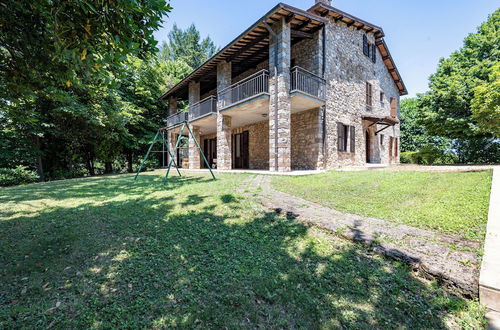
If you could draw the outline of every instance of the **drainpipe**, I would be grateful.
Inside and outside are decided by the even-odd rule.
[[[322,108],[322,137],[323,159],[323,166],[325,170],[327,167],[327,158],[326,135],[326,104]],[[326,23],[322,29],[322,78],[325,79],[326,66]],[[325,80],[325,102],[326,102],[328,82]]]
[[[275,171],[278,172],[278,111],[278,57],[278,38],[276,33],[272,29],[264,19],[263,23],[268,31],[273,37],[275,41],[274,50],[274,121],[275,131],[274,135],[275,153]]]

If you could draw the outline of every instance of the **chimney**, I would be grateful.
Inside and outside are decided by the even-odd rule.
[[[326,5],[331,6],[331,0],[315,0],[315,2],[316,4],[321,3]]]

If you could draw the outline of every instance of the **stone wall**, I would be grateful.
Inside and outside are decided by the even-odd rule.
[[[258,123],[245,126],[237,128],[232,130],[232,134],[237,134],[245,131],[249,131],[249,168],[252,169],[269,170],[269,125],[268,121],[263,121]]]
[[[318,169],[322,167],[322,145],[321,116],[320,109],[313,109],[303,112],[292,114],[291,131],[291,141],[292,145],[291,154],[291,162],[293,170],[301,170]]]
[[[271,38],[269,46],[270,72],[269,88],[270,92],[269,113],[269,153],[270,157],[269,162],[271,171],[275,171],[286,172],[291,170],[291,111],[290,88],[291,39],[291,31],[290,24],[285,22],[284,17],[278,22],[272,25],[275,30],[276,36]],[[276,62],[277,72],[273,69]]]
[[[239,74],[232,78],[232,83],[236,83],[246,78],[259,71],[264,69],[269,70],[269,62],[268,60],[264,60],[258,64],[253,68],[247,70]]]
[[[322,51],[322,35],[321,30],[313,34],[313,39],[305,39],[300,41],[292,46],[291,54],[291,58],[293,63],[292,65],[301,67],[317,75],[322,75],[322,64],[323,60]]]
[[[326,152],[327,168],[349,165],[364,165],[366,160],[365,145],[366,138],[365,127],[362,119],[362,115],[390,116],[390,98],[395,97],[398,101],[399,110],[399,93],[377,49],[377,60],[375,65],[368,56],[363,55],[363,36],[364,32],[353,27],[349,27],[344,23],[331,20],[326,26],[326,68],[325,77],[327,81],[326,122]],[[355,126],[355,153],[353,154],[337,151],[337,121],[347,125]],[[366,108],[366,81],[373,85],[373,107],[369,112]],[[399,125],[384,130],[384,135],[399,136]],[[380,159],[383,163],[387,162],[388,154],[381,153]],[[373,34],[367,33],[370,44],[375,42]],[[379,102],[381,90],[385,94],[383,103]],[[374,147],[378,150],[380,138],[377,134],[377,143]]]

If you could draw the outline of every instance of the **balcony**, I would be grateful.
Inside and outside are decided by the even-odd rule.
[[[216,124],[217,104],[217,100],[216,96],[210,96],[190,106],[188,118],[189,118],[189,122],[196,126],[200,129],[201,134],[210,134],[216,132]]]
[[[220,102],[221,110],[223,110],[236,105],[240,105],[246,102],[264,95],[269,96],[269,72],[266,70],[262,70],[234,84],[219,92],[218,99]]]
[[[297,112],[319,107],[325,104],[326,96],[326,80],[300,67],[295,67],[291,69],[290,93],[292,101],[292,112]]]
[[[217,98],[214,96],[210,96],[200,101],[189,107],[189,113],[188,117],[190,122],[203,118],[212,114],[217,114]]]
[[[180,112],[167,117],[166,122],[166,124],[167,128],[171,128],[180,124],[187,121],[188,119],[188,112]]]

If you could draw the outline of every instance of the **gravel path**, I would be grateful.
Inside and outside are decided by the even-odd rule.
[[[447,290],[459,295],[469,298],[478,297],[478,280],[479,274],[478,257],[475,251],[480,249],[480,243],[448,235],[444,235],[421,229],[377,219],[343,213],[273,189],[270,184],[271,176],[256,175],[250,177],[240,186],[240,191],[249,197],[258,199],[264,207],[274,210],[279,213],[285,213],[290,218],[320,227],[348,239],[359,242],[375,251],[388,257],[408,263],[423,277],[438,280]]]

